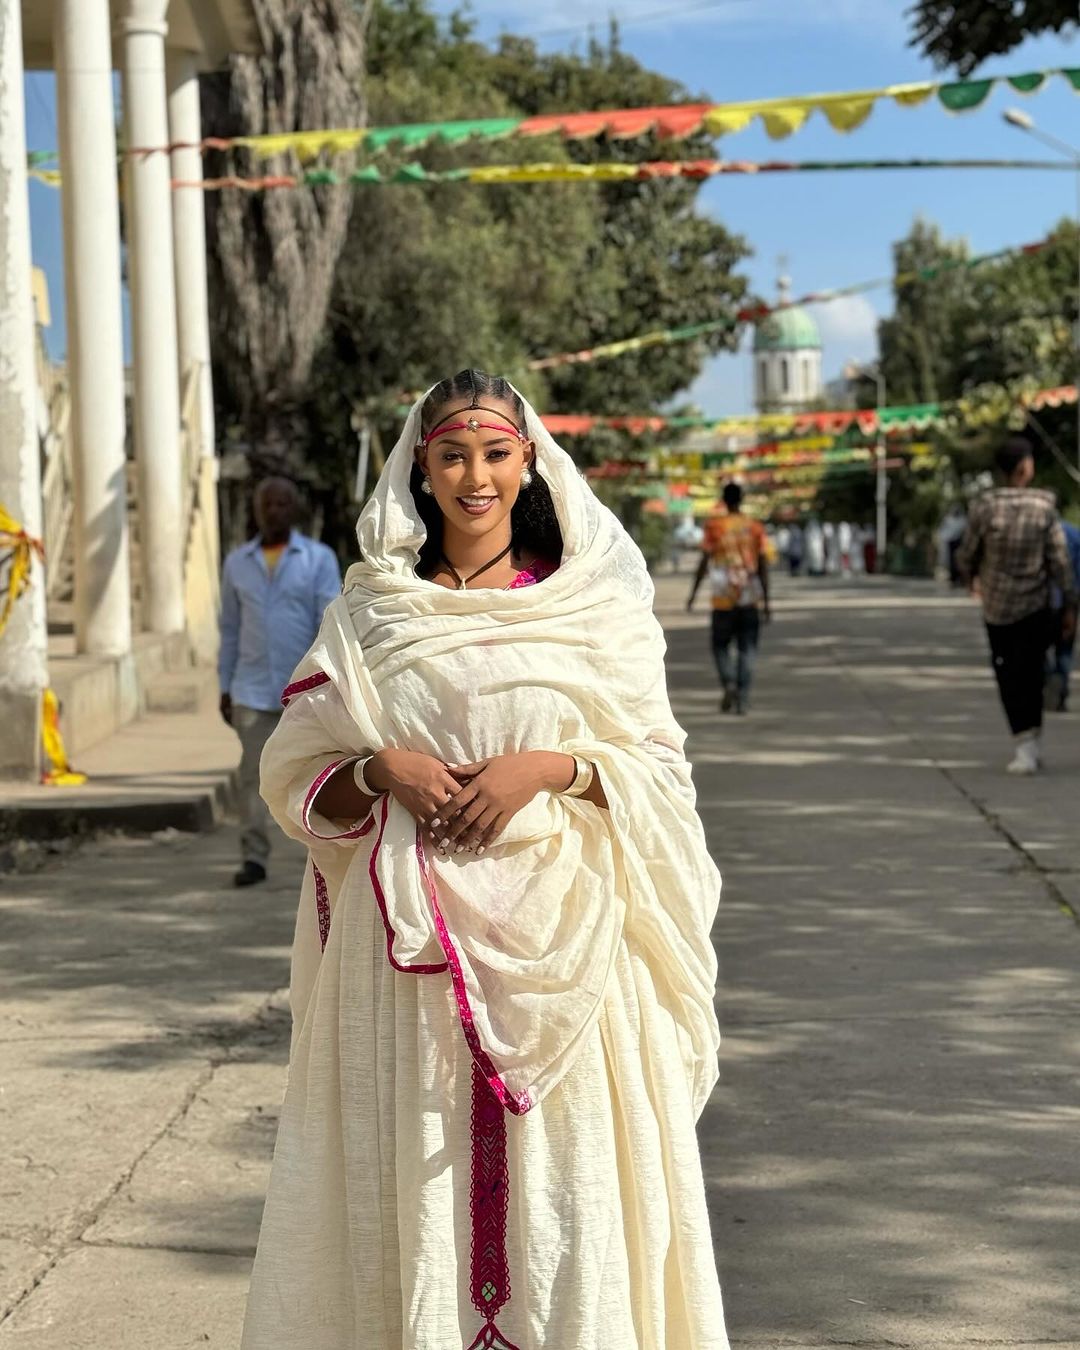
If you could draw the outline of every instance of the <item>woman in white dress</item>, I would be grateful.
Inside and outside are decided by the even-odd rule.
[[[286,710],[262,757],[263,793],[277,820],[310,851],[296,929],[291,990],[294,1025],[290,1072],[245,1324],[245,1350],[728,1350],[694,1125],[716,1079],[715,961],[709,935],[719,894],[663,677],[663,637],[651,610],[652,588],[640,553],[507,381],[466,370],[418,401],[357,528],[361,554],[285,696]]]

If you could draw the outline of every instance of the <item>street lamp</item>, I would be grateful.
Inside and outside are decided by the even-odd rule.
[[[1080,149],[1039,128],[1031,115],[1021,109],[1011,108],[1003,112],[1003,119],[1008,125],[1025,133],[1047,145],[1071,161],[1076,169],[1075,177],[1077,197],[1075,221],[1078,235],[1077,260],[1077,320],[1074,332],[1074,349],[1075,355],[1074,376],[1077,392],[1077,461],[1080,466]]]
[[[883,574],[885,570],[885,556],[887,541],[887,505],[888,485],[886,465],[886,447],[884,430],[881,418],[881,410],[887,406],[886,395],[886,383],[880,362],[873,366],[861,366],[854,362],[849,362],[844,372],[849,381],[859,377],[871,378],[875,383],[878,414],[878,432],[875,450],[876,472],[876,488],[875,571]]]

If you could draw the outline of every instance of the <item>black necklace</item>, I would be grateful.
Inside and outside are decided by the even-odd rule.
[[[460,575],[443,553],[441,559],[451,574],[458,590],[465,590],[469,582],[487,571],[510,553],[512,547],[512,543],[506,546],[500,553],[464,579]]]

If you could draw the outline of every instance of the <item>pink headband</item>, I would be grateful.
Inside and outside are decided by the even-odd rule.
[[[435,439],[445,434],[459,430],[474,432],[480,429],[488,429],[510,433],[521,442],[526,439],[524,432],[515,426],[507,423],[492,423],[479,421],[471,416],[467,421],[451,423],[437,426],[426,436],[422,438],[420,444],[425,448]]]

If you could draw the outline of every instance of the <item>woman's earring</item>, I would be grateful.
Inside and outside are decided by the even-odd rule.
[[[434,492],[430,477],[426,476],[425,475],[420,486],[422,492],[429,496],[434,494]]]
[[[533,482],[534,477],[530,468],[526,467],[521,474],[520,485],[523,489],[528,488]]]

